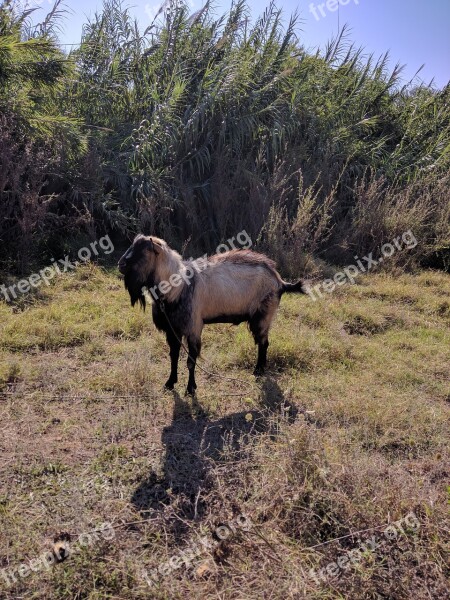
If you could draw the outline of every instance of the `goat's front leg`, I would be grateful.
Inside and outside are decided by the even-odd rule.
[[[189,377],[187,389],[187,394],[194,395],[197,388],[195,380],[195,369],[197,357],[199,356],[201,348],[201,339],[194,336],[189,336],[187,342],[188,340],[188,346],[189,354],[187,362],[189,373]]]
[[[171,368],[170,376],[165,385],[166,389],[172,390],[177,382],[178,380],[178,364],[181,345],[181,335],[175,335],[175,333],[171,331],[166,333],[166,338],[170,348]]]

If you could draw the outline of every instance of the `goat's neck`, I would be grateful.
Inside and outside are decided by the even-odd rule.
[[[169,302],[173,302],[178,299],[185,285],[185,280],[186,268],[180,256],[173,252],[165,255],[155,274],[155,283],[159,288],[161,297]],[[168,291],[165,291],[164,287],[168,287]]]

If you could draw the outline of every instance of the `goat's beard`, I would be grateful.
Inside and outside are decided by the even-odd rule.
[[[146,299],[142,288],[149,286],[147,281],[142,281],[140,277],[131,269],[126,273],[124,277],[124,281],[125,287],[129,293],[132,307],[139,301],[143,310],[145,311],[146,305]]]

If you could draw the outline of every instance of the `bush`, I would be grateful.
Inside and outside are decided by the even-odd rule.
[[[272,2],[252,27],[248,26],[249,10],[244,0],[235,2],[228,15],[217,19],[208,3],[192,16],[182,1],[167,2],[154,23],[142,33],[120,0],[105,0],[103,8],[84,29],[80,47],[66,56],[58,49],[54,21],[60,15],[59,2],[42,25],[32,28],[25,14],[16,14],[9,3],[0,8],[0,113],[9,125],[2,133],[2,161],[14,161],[14,167],[0,191],[8,224],[38,256],[73,238],[74,228],[94,236],[117,228],[122,238],[134,230],[158,234],[190,254],[213,250],[218,243],[244,229],[281,263],[282,270],[292,275],[316,270],[317,258],[339,263],[410,228],[421,241],[411,259],[428,261],[449,251],[449,220],[447,196],[450,134],[449,85],[444,89],[401,87],[399,66],[389,72],[387,55],[376,61],[348,44],[345,29],[322,53],[308,54],[296,37],[296,15],[283,27],[280,12]],[[6,236],[5,259],[15,257],[16,247]],[[21,252],[16,266],[24,267],[26,260]]]

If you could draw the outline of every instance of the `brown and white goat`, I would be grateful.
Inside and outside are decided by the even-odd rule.
[[[165,387],[172,389],[177,381],[177,370],[182,337],[186,338],[189,351],[187,364],[189,371],[187,394],[193,394],[196,388],[195,375],[196,360],[201,351],[201,336],[204,325],[214,323],[238,323],[247,322],[258,347],[258,358],[254,374],[262,374],[266,365],[269,330],[282,296],[286,292],[304,292],[301,280],[294,284],[284,282],[275,267],[275,263],[264,255],[248,250],[234,250],[212,256],[200,263],[196,261],[186,261],[163,240],[153,236],[149,237],[138,235],[132,245],[119,261],[119,270],[124,276],[125,286],[129,293],[133,307],[139,301],[144,309],[146,305],[145,290],[150,290],[154,300],[152,310],[153,321],[158,329],[164,331],[170,348],[171,372]]]

